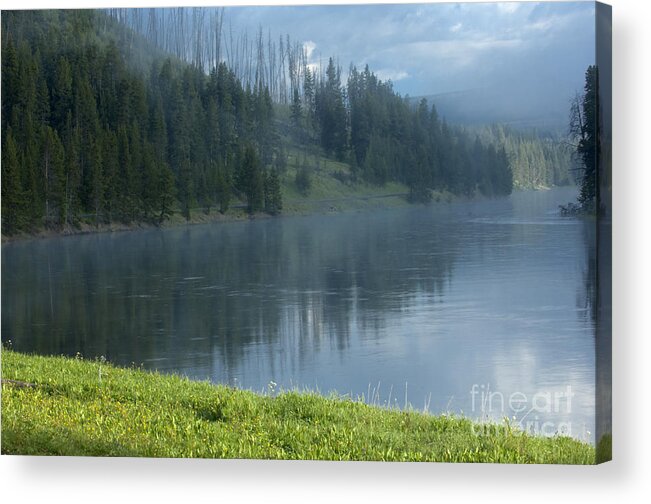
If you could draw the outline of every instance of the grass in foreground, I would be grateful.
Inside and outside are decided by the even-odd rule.
[[[312,393],[286,392],[272,398],[251,392],[135,369],[118,368],[102,362],[58,357],[39,357],[2,350],[2,379],[33,383],[35,387],[23,387],[13,383],[2,383],[2,454],[236,458],[472,462],[594,464],[595,450],[590,445],[568,438],[533,437],[504,426],[496,426],[477,436],[473,431],[473,423],[467,419],[388,410],[341,398],[320,396]]]

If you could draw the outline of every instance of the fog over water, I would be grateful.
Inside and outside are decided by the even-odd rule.
[[[523,417],[526,412],[512,411],[507,400],[513,393],[524,394],[529,410],[535,394],[556,394],[571,390],[571,405],[563,401],[558,411],[533,410],[527,420],[551,423],[553,428],[570,423],[572,436],[589,438],[594,430],[595,327],[594,322],[594,229],[586,221],[559,217],[557,206],[575,197],[575,187],[536,192],[517,192],[508,198],[409,207],[395,210],[284,218],[170,229],[54,238],[6,244],[2,249],[2,338],[20,351],[104,357],[118,364],[142,363],[144,367],[264,391],[271,382],[287,389],[295,386],[361,396],[380,404],[404,407],[405,402],[438,413],[449,411],[475,417]],[[488,408],[480,393],[489,391],[498,394]]]

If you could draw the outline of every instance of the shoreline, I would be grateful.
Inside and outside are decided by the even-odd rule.
[[[293,200],[286,203],[286,209],[275,215],[259,212],[251,215],[245,212],[245,204],[239,204],[235,205],[222,215],[216,207],[210,209],[209,214],[200,208],[191,209],[191,220],[185,220],[177,210],[170,218],[159,225],[142,222],[127,224],[116,222],[97,226],[89,223],[83,223],[77,228],[68,226],[61,230],[43,229],[33,233],[23,233],[11,236],[1,235],[1,245],[64,237],[106,233],[129,232],[158,229],[167,229],[206,224],[216,224],[300,216],[339,214],[349,212],[400,207],[411,205],[406,199],[407,193],[390,193],[386,194],[371,195],[313,200]],[[373,203],[380,200],[394,200],[392,205],[378,205]],[[446,196],[449,203],[454,197]]]
[[[599,459],[600,448],[572,438],[560,436],[548,437],[528,434],[507,423],[478,423],[462,416],[424,413],[416,409],[394,410],[333,394],[327,396],[308,391],[281,391],[262,394],[180,376],[114,366],[106,361],[66,357],[47,357],[21,353],[2,348],[2,453],[18,455],[48,455],[323,460],[595,464]]]
[[[313,199],[308,198],[290,200],[284,204],[284,209],[275,216],[261,212],[250,215],[246,213],[244,204],[238,202],[222,215],[215,206],[207,213],[201,208],[191,209],[191,218],[188,222],[181,216],[180,211],[175,211],[171,218],[158,225],[142,222],[127,224],[116,222],[98,225],[83,222],[77,229],[69,226],[61,230],[43,229],[33,233],[23,233],[11,236],[1,235],[1,245],[64,237],[108,233],[131,232],[146,230],[179,228],[185,226],[192,226],[204,224],[216,224],[312,215],[334,215],[353,212],[387,209],[421,205],[428,206],[455,202],[474,201],[490,198],[480,195],[469,196],[455,195],[446,191],[432,191],[432,201],[425,204],[407,202],[407,192],[397,192],[374,194],[361,193],[356,196],[344,196],[337,198]],[[564,186],[552,186],[554,187],[514,188],[513,192],[536,191],[545,191]]]

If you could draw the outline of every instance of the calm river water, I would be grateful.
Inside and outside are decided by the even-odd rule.
[[[563,431],[585,440],[593,439],[595,382],[594,265],[594,224],[558,216],[557,205],[576,199],[574,187],[547,191],[514,193],[510,198],[413,207],[365,213],[282,218],[171,229],[65,237],[13,243],[2,246],[2,339],[18,350],[48,354],[102,356],[117,364],[139,363],[148,368],[260,390],[300,387],[349,394],[382,404],[464,414],[476,418],[514,418],[529,430],[545,433]]]

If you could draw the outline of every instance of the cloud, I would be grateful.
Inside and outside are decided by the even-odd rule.
[[[568,96],[581,89],[586,67],[594,62],[594,4],[586,2],[487,2],[471,3],[389,4],[270,7],[230,7],[225,10],[234,30],[247,28],[251,34],[260,26],[270,31],[272,41],[288,34],[305,49],[311,69],[327,64],[328,57],[335,56],[345,73],[350,62],[360,68],[366,64],[383,80],[391,79],[397,92],[414,96],[447,93],[475,88],[493,89],[507,96],[520,96],[548,110],[552,105],[565,108]]]
[[[409,78],[410,76],[408,72],[402,70],[388,69],[381,69],[374,72],[380,80],[384,81],[388,81],[397,82]]]
[[[501,3],[497,3],[498,10],[503,13],[508,14],[512,14],[516,12],[520,7],[521,4],[516,2],[499,2]]]
[[[428,67],[435,69],[440,65],[444,67],[447,72],[454,69],[459,69],[475,64],[479,64],[479,60],[485,58],[488,53],[494,54],[506,51],[512,52],[522,46],[523,42],[521,39],[503,39],[492,37],[486,37],[466,40],[459,40],[453,39],[410,42],[396,46],[387,50],[384,54],[391,60],[397,59],[402,55],[403,61],[416,67],[419,62],[426,62]],[[437,61],[439,65],[432,64]]]
[[[307,58],[309,62],[310,61],[315,49],[316,49],[316,45],[313,41],[309,40],[308,40],[303,43],[303,48]]]

